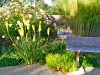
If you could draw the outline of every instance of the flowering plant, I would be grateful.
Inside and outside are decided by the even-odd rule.
[[[28,24],[30,21],[30,25],[33,25],[31,24],[35,24],[36,21],[40,19],[40,18],[37,17],[37,13],[35,12],[37,12],[35,8],[31,5],[24,2],[23,3],[19,1],[17,2],[11,1],[9,5],[8,6],[4,6],[0,7],[0,34],[4,35],[8,40],[9,38],[9,36],[8,36],[5,24],[7,25],[6,23],[8,22],[8,26],[9,32],[11,37],[15,37],[19,35],[18,32],[18,30],[21,28],[19,27],[17,22],[20,22],[18,21],[22,22],[23,26],[24,24],[26,27],[24,28],[28,27],[29,26],[29,24]],[[26,26],[26,25],[28,25],[28,26]]]
[[[26,63],[26,64],[31,65],[36,62],[37,62],[41,59],[44,59],[42,58],[43,54],[43,53],[41,49],[43,49],[45,45],[42,45],[46,43],[44,41],[41,37],[40,38],[42,29],[41,26],[41,22],[39,23],[38,28],[38,34],[36,34],[36,30],[34,25],[32,25],[32,27],[33,33],[32,31],[33,35],[34,36],[30,36],[30,32],[29,27],[30,29],[30,24],[28,23],[27,27],[27,31],[26,33],[24,28],[23,30],[23,26],[20,21],[19,23],[18,21],[20,29],[18,30],[20,35],[20,37],[17,37],[17,41],[15,41],[14,40],[13,45],[15,49],[15,51],[16,49],[18,53],[23,59]],[[49,35],[50,31],[48,27],[47,32],[49,37]]]
[[[44,22],[38,21],[42,19],[41,18],[36,16],[36,14],[35,16],[36,11],[34,7],[28,4],[23,3],[23,4],[20,2],[11,2],[9,6],[8,7],[4,7],[6,6],[0,8],[0,13],[1,15],[0,20],[2,20],[1,24],[0,22],[1,25],[0,25],[2,29],[2,34],[6,36],[6,38],[9,38],[10,39],[15,50],[17,50],[17,51],[19,55],[27,64],[31,65],[35,62],[37,62],[42,55],[41,49],[41,47],[42,49],[44,42],[45,44],[44,39],[41,38],[41,35],[43,34],[41,34],[44,29],[43,30],[44,26],[44,25],[41,24]],[[45,31],[47,29],[47,35],[49,36],[50,29],[48,27],[48,30],[46,27]],[[5,12],[9,12],[9,14],[7,13]],[[15,38],[16,37],[18,38]]]

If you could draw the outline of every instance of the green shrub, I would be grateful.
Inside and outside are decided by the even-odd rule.
[[[2,52],[2,47],[0,45],[0,56]]]
[[[100,68],[100,64],[99,64],[100,63],[100,53],[83,53],[85,57],[85,58],[83,58],[83,60],[81,60],[82,61],[82,65],[83,67],[97,67],[97,68]],[[82,58],[81,59],[82,59]]]
[[[9,52],[13,49],[11,47],[7,47],[1,46],[3,47],[0,47],[1,54],[3,54],[7,52]]]
[[[46,63],[48,67],[53,68],[58,71],[67,72],[75,71],[77,69],[77,65],[75,60],[74,59],[74,52],[66,51],[65,47],[66,49],[66,44],[65,40],[53,40],[53,42],[51,42],[51,45],[50,43],[48,47],[47,45],[47,50],[48,48],[46,55]]]
[[[43,52],[42,53],[44,46],[41,45],[45,44],[43,42],[39,42],[39,39],[36,40],[36,42],[34,42],[31,40],[26,41],[26,39],[21,39],[23,40],[19,40],[18,43],[16,43],[17,48],[16,46],[15,48],[17,51],[20,57],[24,60],[26,64],[32,65],[34,63],[41,62],[42,64],[42,60],[44,63],[45,56]]]
[[[13,45],[15,49],[15,51],[16,49],[18,53],[25,62],[27,64],[32,65],[32,64],[43,60],[41,59],[44,59],[44,56],[42,50],[43,49],[45,45],[45,40],[47,39],[43,39],[41,36],[41,30],[42,32],[41,25],[41,21],[38,26],[38,31],[37,29],[38,33],[37,35],[36,32],[35,27],[36,26],[32,25],[33,32],[33,36],[30,35],[30,29],[26,29],[25,31],[24,27],[20,27],[21,28],[19,33],[20,35],[20,39],[19,39],[14,42],[13,40]],[[26,31],[27,30],[27,32],[23,32]],[[20,24],[18,25],[20,26]]]
[[[74,59],[73,53],[71,52],[66,51],[66,52],[61,55],[62,54],[48,54],[46,57],[46,63],[48,67],[56,69],[57,71],[68,72],[75,71],[77,69],[77,65]]]
[[[61,54],[65,52],[66,50],[66,44],[65,40],[53,40],[48,44],[47,49],[48,49],[47,51],[48,53],[57,54],[55,53]]]
[[[13,66],[21,64],[22,60],[16,52],[16,51],[11,50],[10,52],[6,52],[1,55],[0,60],[0,67]]]

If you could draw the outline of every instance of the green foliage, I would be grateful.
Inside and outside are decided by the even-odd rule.
[[[24,58],[22,59],[26,62],[24,63],[31,64],[33,63],[33,51],[32,51],[34,48],[34,46],[33,42],[29,41],[27,41],[29,42],[25,41],[25,39],[20,40],[17,44],[17,47],[15,47],[15,51],[16,49],[21,58]],[[33,48],[33,49],[32,49],[32,48]]]
[[[62,10],[65,14],[65,18],[67,14],[68,15],[67,17],[67,21],[69,24],[73,32],[73,35],[78,36],[96,36],[96,33],[99,31],[100,27],[99,23],[100,17],[99,13],[100,15],[99,5],[100,7],[100,1],[96,0],[57,0],[58,2],[61,6]]]
[[[2,16],[1,16],[0,20],[4,20],[0,23],[1,24],[1,28],[3,27],[5,28],[1,30],[1,34],[6,36],[6,38],[9,38],[11,40],[12,44],[14,47],[14,48],[22,59],[24,60],[26,64],[32,65],[33,63],[41,61],[40,62],[42,63],[45,58],[43,58],[44,56],[42,50],[44,47],[42,49],[42,45],[46,42],[47,38],[46,39],[47,33],[47,26],[45,22],[44,21],[43,15],[37,15],[39,16],[35,15],[35,13],[36,11],[34,7],[28,4],[24,3],[23,4],[20,2],[12,2],[7,8],[6,6],[4,11],[2,6],[0,12]],[[7,12],[8,10],[9,14]],[[13,9],[14,8],[16,9]]]
[[[10,47],[5,47],[1,46],[0,49],[1,54],[3,54],[11,51],[13,49]]]
[[[52,41],[50,45],[49,43],[48,49],[49,53],[56,54],[57,53],[61,54],[65,52],[66,44],[65,40],[53,40],[53,43]],[[51,47],[50,48],[50,46],[51,46]]]
[[[24,61],[26,63],[32,65],[33,63],[37,63],[44,64],[45,63],[45,59],[46,55],[50,53],[55,54],[57,53],[62,54],[67,50],[65,50],[65,46],[66,46],[64,41],[58,40],[60,41],[55,40],[51,41],[50,40],[46,41],[46,39],[40,38],[40,40],[38,34],[37,37],[34,43],[30,38],[27,42],[25,38],[21,39],[16,43],[16,47],[15,48],[19,55]]]
[[[36,1],[36,7],[38,10],[43,9],[44,10],[48,9],[49,6],[42,1],[38,1],[37,3]]]
[[[77,69],[77,65],[74,59],[74,53],[69,51],[67,51],[65,50],[66,46],[65,40],[53,40],[53,42],[51,42],[51,45],[50,43],[48,47],[47,45],[46,58],[46,63],[48,67],[53,68],[58,71],[66,72],[71,71],[69,72],[74,71]]]
[[[6,39],[10,39],[11,36],[14,40],[15,38],[15,37],[19,36],[19,32],[18,30],[20,29],[19,24],[16,23],[19,21],[23,24],[24,28],[24,30],[27,26],[28,25],[27,22],[29,22],[30,26],[30,33],[32,32],[32,30],[31,26],[34,25],[36,28],[36,35],[38,32],[38,25],[41,20],[42,22],[42,28],[41,37],[46,37],[47,35],[46,36],[47,25],[45,21],[45,16],[38,11],[38,7],[37,9],[32,6],[32,5],[26,3],[28,2],[24,2],[22,3],[18,1],[11,1],[10,4],[9,3],[7,7],[5,6],[0,7],[0,34],[5,36]],[[6,25],[6,20],[8,23],[8,25]],[[7,28],[8,26],[8,30],[7,32]],[[32,36],[33,34],[29,34]],[[24,31],[27,32],[27,31],[28,30]],[[9,36],[10,33],[10,38]]]
[[[99,65],[100,61],[100,53],[84,53],[82,54],[86,57],[84,58],[83,58],[82,62],[82,66],[85,67],[95,67],[100,68],[100,63]],[[81,57],[81,59],[82,59],[82,58]]]
[[[0,56],[2,52],[2,47],[0,45]]]
[[[4,5],[6,5],[11,1],[9,0],[0,0],[0,7]]]
[[[51,5],[53,6],[48,6],[47,4],[42,1],[40,1],[36,3],[36,6],[37,10],[43,9],[43,11],[44,11],[46,15],[60,15],[61,14],[62,16],[63,12],[60,11],[62,10],[60,5],[58,3],[57,5],[58,1],[53,1],[55,2]]]
[[[46,63],[48,67],[56,69],[58,72],[59,70],[63,72],[68,72],[75,71],[77,69],[77,65],[74,59],[73,60],[74,56],[73,58],[73,53],[71,52],[66,52],[61,55],[62,54],[48,54],[46,57]]]
[[[70,14],[69,13],[68,1],[66,0],[55,0],[53,3],[52,7],[54,10],[54,14],[59,14],[57,15],[61,14],[60,15],[66,14]],[[64,11],[63,12],[63,10],[64,10]]]
[[[0,60],[0,67],[12,66],[19,65],[21,63],[21,59],[17,53],[16,52],[16,51],[11,50],[10,52],[6,52],[1,55]]]
[[[43,29],[45,30],[47,29],[44,29],[45,27],[42,29],[42,26],[44,26],[40,24],[42,23],[41,20],[38,24],[38,26],[33,25],[31,26],[28,20],[27,25],[28,26],[24,26],[26,25],[26,23],[23,27],[22,22],[18,21],[17,23],[18,23],[20,29],[18,30],[20,35],[20,36],[16,38],[18,39],[13,40],[11,37],[11,40],[13,43],[14,48],[22,59],[23,59],[26,64],[31,65],[34,63],[41,62],[42,63],[44,59],[44,56],[42,50],[43,49],[45,45],[44,45],[46,41],[47,40],[42,37],[41,36],[42,34],[41,33]],[[46,34],[46,31],[45,32]],[[10,37],[10,34],[9,35]]]
[[[40,39],[42,40],[41,44],[40,42],[37,49],[33,49],[36,47],[36,44],[33,43],[35,42],[29,41],[27,43],[26,39],[22,39],[22,40],[20,39],[18,44],[19,44],[18,46],[19,50],[13,50],[10,48],[3,48],[1,47],[2,54],[0,58],[0,66],[12,66],[17,65],[22,63],[24,59],[24,62],[26,62],[25,60],[31,61],[31,59],[33,60],[32,64],[35,63],[45,64],[46,61],[46,65],[51,68],[56,69],[54,70],[65,72],[63,73],[68,72],[75,71],[77,68],[77,66],[74,55],[74,52],[66,51],[65,49],[66,45],[65,41],[57,40],[53,40],[45,43],[45,40],[44,39]],[[96,67],[100,68],[100,53],[82,53],[85,57],[86,58],[81,57],[80,59],[82,63],[82,66],[85,67]],[[61,45],[62,47],[59,46]]]
[[[86,5],[84,2],[80,1],[78,1],[78,11],[76,15],[76,17],[79,19],[75,20],[74,24],[75,22],[75,26],[73,25],[72,27],[74,31],[73,30],[73,34],[75,30],[75,33],[79,32],[78,33],[77,35],[84,36],[96,36],[96,34],[98,31],[100,27],[99,23],[100,17],[99,13],[100,15],[100,11],[98,10],[100,5],[100,3],[99,5],[100,1],[98,2],[95,0],[93,1],[89,0],[91,1],[87,1]]]
[[[36,34],[38,34],[38,27],[40,20],[41,22],[41,26],[42,30],[41,33],[41,37],[47,37],[47,29],[48,25],[46,24],[45,19],[44,17],[39,18],[41,19],[37,19],[33,20],[36,22],[33,23],[36,29]]]
[[[37,12],[35,8],[31,5],[28,4],[24,2],[22,3],[18,1],[17,2],[13,1],[11,1],[11,3],[7,6],[9,7],[4,6],[0,7],[0,16],[1,14],[0,19],[0,34],[5,36],[6,39],[9,39],[9,34],[12,38],[16,38],[14,37],[19,36],[19,32],[18,31],[20,28],[17,23],[18,21],[22,22],[23,25],[27,26],[27,22],[29,21],[30,22],[30,26],[32,26],[34,23],[36,27],[38,26],[37,21],[39,22],[41,19],[42,22],[44,27],[45,27],[44,31],[46,28],[46,23],[43,23],[45,20],[43,17],[43,15],[37,14],[37,15],[36,17],[36,12]],[[8,21],[8,25],[5,24],[5,21]],[[8,33],[7,31],[7,26],[9,31],[9,33],[8,35],[7,33]]]
[[[21,41],[20,39],[16,45],[17,47],[14,48],[17,50],[17,51],[20,57],[24,60],[26,64],[32,65],[33,63],[42,62],[40,61],[44,60],[45,57],[43,56],[45,56],[42,51],[43,48],[42,44],[43,46],[43,42],[41,38],[42,43],[41,41],[40,43],[40,39],[36,39],[36,42],[34,42],[31,40],[26,41],[26,39],[21,39]]]

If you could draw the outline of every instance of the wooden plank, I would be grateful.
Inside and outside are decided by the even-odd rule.
[[[66,43],[66,50],[70,50],[74,51],[78,52],[76,51],[87,52],[100,52],[100,37],[77,37],[71,36],[67,36]]]

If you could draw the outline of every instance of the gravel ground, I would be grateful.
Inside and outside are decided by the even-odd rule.
[[[100,69],[91,67],[85,69],[85,72],[83,68],[80,68],[78,71],[70,73],[64,74],[63,73],[54,71],[55,70],[48,69],[48,67],[44,65],[35,64],[32,66],[28,66],[20,65],[16,66],[4,67],[0,67],[0,75],[100,75]]]

